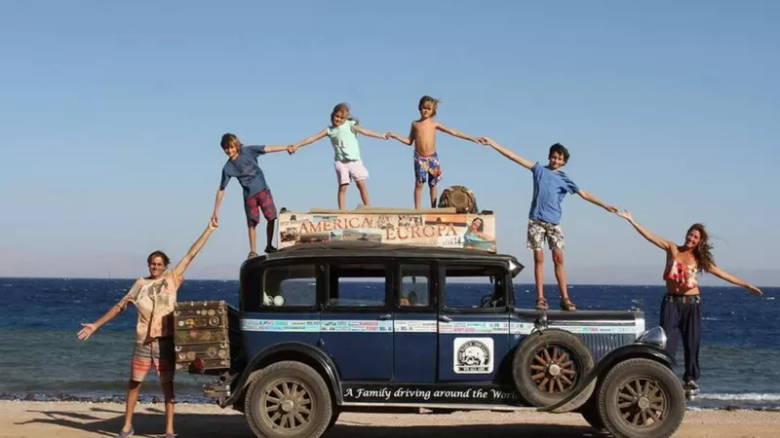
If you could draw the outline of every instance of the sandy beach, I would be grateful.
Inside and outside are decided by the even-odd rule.
[[[481,438],[489,434],[493,438],[515,438],[519,436],[572,438],[608,436],[589,427],[579,414],[554,415],[534,413],[457,412],[445,414],[381,414],[347,413],[341,415],[338,422],[325,437],[355,438],[368,436],[394,438],[409,437],[434,437]],[[0,401],[0,438],[38,438],[113,437],[122,425],[124,405],[114,403],[57,402]],[[730,411],[688,411],[684,424],[675,437],[707,437],[740,438],[775,437],[780,423],[780,412]],[[179,404],[177,408],[177,435],[181,438],[223,437],[228,438],[252,438],[251,433],[242,415],[232,410],[224,410],[212,405]],[[134,424],[137,437],[162,437],[162,404],[139,404]]]

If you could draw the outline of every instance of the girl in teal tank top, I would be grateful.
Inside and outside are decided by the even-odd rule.
[[[310,144],[327,136],[330,138],[334,153],[334,163],[338,184],[338,192],[337,197],[339,209],[344,209],[346,189],[353,180],[359,191],[363,205],[370,205],[365,181],[368,177],[368,172],[361,159],[359,144],[357,137],[358,133],[371,137],[388,140],[387,134],[380,134],[360,127],[357,120],[352,118],[349,107],[347,103],[340,103],[333,108],[331,115],[331,125],[314,135],[292,145],[294,154],[299,148]]]

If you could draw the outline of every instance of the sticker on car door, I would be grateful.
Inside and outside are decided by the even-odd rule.
[[[492,338],[488,337],[482,338],[454,338],[454,372],[457,374],[488,374],[493,372],[494,362],[494,343]]]

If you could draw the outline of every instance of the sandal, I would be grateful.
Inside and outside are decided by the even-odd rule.
[[[257,255],[259,254],[255,253],[257,252],[251,251],[248,256],[247,259],[251,259],[259,256]]]
[[[118,438],[126,438],[130,437],[134,434],[134,430],[132,427],[127,431],[120,430],[120,433],[115,437]]]
[[[548,305],[547,301],[543,296],[542,298],[538,298],[536,302],[536,309],[539,310],[546,310],[548,309]]]
[[[560,304],[561,310],[568,311],[577,311],[577,309],[573,302],[568,298],[563,298]]]

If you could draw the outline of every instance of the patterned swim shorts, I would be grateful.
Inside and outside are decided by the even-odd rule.
[[[415,151],[414,156],[414,168],[417,184],[424,184],[427,178],[428,186],[433,187],[442,179],[443,175],[437,153],[435,152],[431,155],[426,157],[419,154]]]
[[[248,226],[255,227],[260,223],[260,211],[262,211],[263,215],[268,222],[270,222],[277,218],[277,210],[270,189],[265,189],[245,200],[245,208]]]
[[[561,226],[539,220],[532,219],[528,221],[527,240],[527,248],[534,250],[542,250],[545,239],[551,251],[555,249],[560,250],[564,250],[564,236]]]
[[[140,342],[136,342],[132,359],[131,380],[142,383],[153,364],[161,383],[173,382],[175,371],[175,349],[173,337],[166,337],[164,338],[157,338],[146,344]]]

